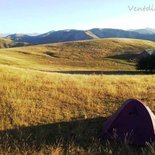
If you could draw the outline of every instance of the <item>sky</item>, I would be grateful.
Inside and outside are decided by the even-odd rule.
[[[149,27],[151,28],[155,28],[155,0],[0,0],[0,33],[42,33],[54,30],[75,29],[85,30],[93,28],[108,28],[131,29],[136,29]],[[137,8],[145,8],[149,10],[137,10]]]

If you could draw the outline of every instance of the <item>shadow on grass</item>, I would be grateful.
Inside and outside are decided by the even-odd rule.
[[[21,149],[26,147],[30,148],[32,147],[36,149],[39,149],[42,145],[59,146],[59,144],[61,144],[63,148],[67,148],[69,145],[73,144],[78,147],[87,148],[93,143],[94,139],[100,139],[101,137],[101,133],[103,126],[104,121],[108,118],[99,117],[98,118],[94,118],[81,120],[78,120],[67,122],[54,123],[42,125],[33,126],[25,127],[19,127],[19,128],[2,131],[0,131],[0,145],[3,147],[9,146],[9,147],[13,148],[16,146]]]
[[[140,55],[138,54],[132,54],[128,53],[126,54],[122,54],[110,56],[108,58],[116,59],[125,60],[132,60],[138,57]]]
[[[80,71],[76,70],[71,70],[73,71],[54,71],[58,73],[69,74],[78,74],[89,75],[93,74],[98,75],[141,75],[146,74],[144,72],[140,71],[93,71],[79,70]]]
[[[51,57],[59,58],[56,53],[53,53],[49,51],[47,51],[46,54]]]

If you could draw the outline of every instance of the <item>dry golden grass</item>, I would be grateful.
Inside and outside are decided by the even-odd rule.
[[[16,48],[8,49],[0,49],[0,63],[9,65],[13,65],[17,67],[27,68],[50,71],[57,70],[114,70],[135,70],[135,64],[127,60],[114,59],[109,57],[116,55],[120,55],[135,54],[143,52],[144,49],[151,48],[155,48],[155,43],[150,41],[146,41],[133,39],[113,39],[100,39],[89,41],[73,42],[65,43],[49,44],[33,46]]]
[[[19,42],[15,42],[9,39],[4,38],[0,38],[0,49],[3,48],[7,48],[16,47],[30,45],[28,43],[24,43],[20,42],[19,44]]]
[[[0,38],[0,48],[5,48],[10,47],[16,44],[11,40],[9,39]]]
[[[8,50],[0,50],[0,117],[1,121],[0,126],[0,153],[3,154],[73,154],[119,154],[155,154],[154,145],[143,148],[134,148],[125,144],[120,145],[116,143],[111,144],[108,142],[104,142],[99,138],[104,122],[111,114],[117,110],[126,99],[135,98],[142,100],[155,112],[155,75],[81,75],[74,75],[49,72],[47,71],[58,70],[64,70],[83,69],[87,70],[89,69],[106,70],[106,66],[104,66],[97,68],[85,65],[81,67],[76,59],[71,56],[62,54],[60,48],[64,48],[66,52],[71,54],[71,48],[74,52],[78,47],[83,50],[90,46],[99,46],[98,42],[102,42],[102,47],[106,45],[100,40],[96,40],[93,45],[87,45],[92,41],[86,42],[58,44],[29,47],[6,49]],[[136,46],[135,50],[141,46],[145,42],[141,41],[137,41],[139,45],[134,45],[135,40],[110,40],[114,44],[119,42],[120,49],[127,48],[129,45]],[[59,58],[45,55],[49,49],[54,51]],[[119,65],[114,66],[108,59],[108,62],[116,74]],[[66,64],[68,59],[70,63],[63,67],[63,59]],[[152,42],[148,42],[147,46],[154,46]],[[76,62],[75,66],[72,66],[71,61]],[[123,64],[120,70],[127,67]],[[132,71],[132,66],[128,68]],[[112,48],[115,46],[111,46],[108,48]],[[81,62],[82,64],[84,59],[83,58]],[[108,45],[109,40],[106,43]],[[95,49],[91,47],[90,49]]]
[[[142,100],[149,104],[153,108],[155,97],[154,95],[155,91],[155,75],[69,75],[54,73],[47,73],[36,71],[11,68],[5,66],[1,66],[0,71],[1,72],[0,77],[1,84],[0,87],[0,98],[1,112],[0,112],[2,120],[3,120],[0,128],[3,129],[13,128],[19,126],[27,126],[33,124],[62,121],[68,121],[73,118],[77,118],[86,115],[87,117],[108,116],[119,107],[122,102],[129,98],[137,98]]]
[[[1,83],[0,88],[0,115],[1,121],[0,128],[2,133],[4,132],[8,135],[4,138],[1,133],[1,139],[7,141],[2,146],[1,151],[14,153],[15,154],[53,154],[73,154],[78,152],[81,154],[90,154],[103,153],[110,154],[110,152],[120,151],[120,155],[124,151],[128,152],[128,151],[137,153],[137,151],[125,145],[123,147],[117,146],[114,147],[110,144],[104,144],[92,138],[97,138],[97,133],[101,130],[104,119],[98,120],[101,117],[107,117],[117,110],[124,101],[129,98],[137,98],[147,103],[154,112],[155,110],[155,75],[69,75],[54,73],[49,73],[38,71],[22,69],[0,65],[0,79]],[[15,130],[19,134],[14,134],[14,138],[10,139],[6,140],[10,136],[9,130]],[[47,146],[43,143],[50,137],[50,142]],[[67,147],[63,140],[61,143],[61,138],[67,141]],[[26,149],[20,149],[19,144],[21,144]],[[154,150],[152,147],[152,152],[149,150],[153,155]],[[140,150],[145,152],[148,149]],[[26,145],[35,145],[32,147]],[[39,149],[35,147],[39,145]],[[75,139],[72,139],[72,134]],[[24,136],[23,140],[20,138]],[[5,150],[3,146],[5,144]],[[13,144],[13,150],[11,149]],[[29,141],[29,136],[31,137]]]

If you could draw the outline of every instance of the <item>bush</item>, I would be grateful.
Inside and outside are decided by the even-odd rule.
[[[149,71],[151,73],[153,73],[155,69],[155,55],[149,55],[151,56],[144,57],[140,59],[137,63],[137,68],[138,70],[142,70]]]

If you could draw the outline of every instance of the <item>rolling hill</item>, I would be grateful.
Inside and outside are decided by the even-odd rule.
[[[13,34],[6,37],[7,38],[11,39],[15,41],[26,42],[34,44],[38,44],[51,43],[62,42],[71,41],[82,40],[86,40],[93,39],[93,37],[88,34],[84,31],[76,30],[65,30],[63,31],[51,31],[40,35],[34,36],[25,35]]]
[[[155,48],[155,42],[131,39],[120,39],[112,38],[110,39],[99,39],[87,41],[83,41],[63,43],[48,44],[14,48],[0,49],[0,116],[1,120],[0,131],[0,154],[29,154],[116,154],[117,151],[120,154],[139,154],[143,155],[155,153],[154,145],[150,145],[146,147],[133,147],[126,144],[120,144],[113,142],[112,143],[103,141],[100,137],[104,121],[117,110],[124,101],[129,98],[136,98],[142,100],[150,107],[152,111],[155,111],[155,75],[130,75],[135,68],[134,63],[129,61],[131,55],[137,54],[141,52],[146,48]],[[86,71],[105,71],[103,75],[94,75],[96,74],[86,75],[76,75],[78,70],[86,74]],[[126,75],[119,75],[120,71],[131,71]],[[75,70],[75,75],[64,74]],[[119,59],[116,55],[122,56]],[[125,59],[122,55],[126,55]],[[113,75],[114,71],[117,74]]]
[[[11,40],[7,39],[0,38],[0,48],[7,48],[15,46],[15,42]]]
[[[99,39],[87,41],[82,41],[63,43],[59,43],[39,45],[23,47],[14,48],[10,49],[4,49],[0,50],[0,62],[4,64],[12,65],[21,67],[47,71],[60,70],[83,70],[81,69],[88,70],[135,70],[135,63],[129,60],[135,57],[146,49],[151,48],[155,48],[155,43],[150,41],[131,39],[109,38],[111,39]]]
[[[88,40],[100,38],[128,38],[141,39],[155,41],[155,33],[154,35],[153,30],[151,31],[146,29],[144,30],[130,31],[118,29],[111,29],[107,28],[103,29],[95,28],[96,29],[84,30],[68,30],[52,31],[42,34],[33,36],[21,34],[15,34],[9,35],[5,38],[11,39],[15,41],[22,42],[27,42],[33,44],[38,44],[53,43],[62,42],[73,41],[84,40]]]
[[[25,46],[29,45],[29,43],[21,42],[16,42],[9,39],[1,38],[0,39],[0,48],[9,48],[14,47]]]
[[[139,29],[133,30],[131,31],[137,32],[141,34],[155,34],[155,29],[149,28],[145,28],[147,29]]]

